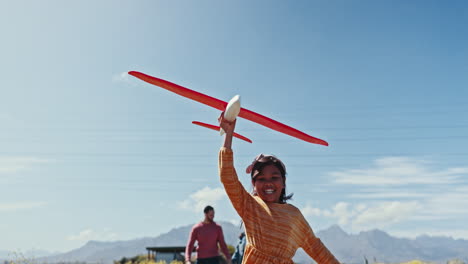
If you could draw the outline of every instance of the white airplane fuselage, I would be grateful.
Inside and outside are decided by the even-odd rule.
[[[240,103],[240,97],[239,95],[235,95],[228,103],[224,112],[224,118],[228,121],[232,122],[233,121],[236,119],[239,113],[241,108]],[[220,131],[220,135],[222,135],[225,133],[223,129],[221,127]]]

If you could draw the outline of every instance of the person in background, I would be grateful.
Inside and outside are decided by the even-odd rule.
[[[244,224],[248,243],[245,249],[243,264],[265,264],[269,263],[280,264],[293,264],[293,257],[298,248],[303,248],[306,253],[314,259],[317,264],[340,264],[334,256],[314,233],[299,209],[286,202],[292,195],[286,195],[286,168],[282,161],[275,156],[262,154],[258,155],[248,167],[246,171],[250,176],[253,187],[253,194],[247,192],[238,178],[234,165],[232,146],[232,141],[236,120],[232,121],[225,120],[222,112],[218,121],[225,134],[223,144],[219,152],[219,158],[218,162],[220,179],[229,198],[234,208],[242,219]]]
[[[232,264],[241,264],[243,259],[245,247],[246,245],[246,239],[245,232],[243,232],[239,235],[239,239],[238,243],[235,248],[235,251],[232,257]]]
[[[208,205],[204,209],[204,214],[205,216],[203,221],[193,226],[186,246],[185,255],[185,260],[186,264],[190,264],[191,253],[193,250],[195,241],[198,241],[197,254],[197,264],[219,264],[220,254],[219,256],[218,243],[229,264],[231,264],[231,258],[226,244],[224,238],[222,227],[215,222],[214,221],[215,212],[213,207]]]

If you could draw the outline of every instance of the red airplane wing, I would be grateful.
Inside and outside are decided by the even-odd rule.
[[[151,84],[155,85],[185,97],[217,109],[221,111],[224,111],[228,103],[218,99],[198,92],[181,86],[162,79],[157,78],[135,71],[131,71],[127,73],[129,74]]]
[[[135,71],[130,71],[129,74],[146,82],[160,87],[185,97],[217,109],[221,111],[225,110],[227,103],[218,99],[195,91],[170,82]],[[242,107],[238,116],[259,124],[277,131],[297,138],[308,142],[328,146],[326,141],[313,137],[305,133],[286,125],[267,117],[244,108]]]
[[[285,134],[292,136],[310,143],[320,144],[321,145],[328,146],[327,142],[321,139],[313,137],[307,134],[296,129],[279,122],[267,117],[244,108],[241,108],[240,112],[238,116],[272,129]]]
[[[217,126],[201,122],[197,121],[192,121],[193,124],[197,125],[214,130],[218,131],[220,130],[220,126]],[[233,136],[248,142],[251,143],[253,141],[248,138],[237,133],[234,133]]]

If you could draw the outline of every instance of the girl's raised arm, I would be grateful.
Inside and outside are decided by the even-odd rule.
[[[225,135],[223,143],[223,147],[227,148],[228,149],[232,149],[232,140],[234,132],[236,121],[237,120],[231,121],[227,121],[224,117],[224,113],[223,111],[218,119],[218,120],[220,127],[225,131]]]

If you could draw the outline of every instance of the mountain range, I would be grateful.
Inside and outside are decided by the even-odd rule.
[[[452,259],[458,259],[468,263],[468,240],[455,239],[448,237],[442,237],[420,236],[415,239],[397,238],[377,229],[356,234],[348,234],[336,224],[326,229],[315,233],[337,258],[341,263],[365,263],[367,259],[370,262],[400,263],[416,259],[429,262],[444,263]],[[168,232],[155,237],[147,237],[124,241],[90,241],[80,248],[64,253],[37,258],[37,262],[89,262],[109,264],[124,257],[130,258],[142,254],[146,254],[146,247],[171,246],[184,246],[192,225],[172,229]],[[227,222],[217,222],[222,226],[226,242],[232,245],[236,245],[238,236],[241,231],[240,227]],[[299,249],[294,258],[295,263],[315,263],[306,253]]]

